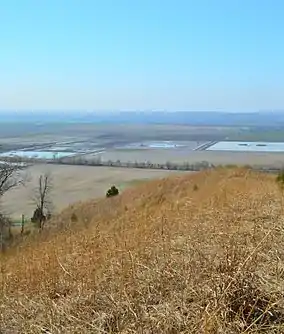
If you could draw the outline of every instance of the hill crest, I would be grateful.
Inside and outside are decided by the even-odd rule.
[[[272,176],[245,169],[222,169],[174,176],[167,179],[153,181],[128,190],[117,197],[75,205],[62,212],[53,223],[67,225],[64,229],[40,241],[32,241],[1,258],[2,309],[1,318],[2,328],[28,333],[38,333],[44,328],[53,333],[227,333],[257,332],[264,327],[268,333],[278,328],[281,332],[283,320],[283,285],[282,280],[284,249],[283,195]],[[72,215],[76,215],[78,222],[71,221]]]

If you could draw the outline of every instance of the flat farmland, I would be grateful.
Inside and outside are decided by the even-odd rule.
[[[181,125],[134,125],[55,123],[53,124],[0,124],[0,145],[1,157],[8,152],[21,150],[21,152],[28,153],[32,151],[51,156],[60,151],[85,160],[93,160],[100,157],[102,161],[141,162],[149,162],[159,164],[168,162],[180,164],[187,163],[193,164],[205,161],[217,165],[226,165],[230,164],[239,165],[255,165],[282,168],[284,164],[284,153],[252,152],[239,152],[199,150],[197,149],[205,143],[211,143],[228,140],[238,135],[240,141],[243,129],[236,127],[213,127]],[[30,218],[35,207],[32,198],[39,175],[48,171],[52,174],[53,183],[52,200],[56,212],[75,202],[103,196],[111,185],[116,185],[121,190],[145,180],[164,177],[177,172],[164,170],[99,167],[51,164],[43,164],[38,162],[27,169],[28,182],[25,187],[20,187],[5,194],[1,201],[1,211],[17,219],[23,214]]]
[[[38,144],[47,145],[51,143],[70,142],[80,142],[93,143],[97,145],[110,147],[122,143],[130,143],[148,140],[155,141],[171,140],[176,141],[202,141],[221,140],[228,136],[236,135],[240,129],[233,127],[211,127],[183,125],[153,125],[147,124],[143,125],[99,124],[78,124],[68,123],[32,124],[24,124],[10,123],[8,124],[0,124],[0,145],[7,146],[29,145]]]
[[[173,171],[159,170],[133,169],[105,167],[75,166],[36,164],[28,168],[24,173],[27,180],[25,186],[20,186],[10,191],[3,196],[1,204],[1,208],[4,213],[9,215],[15,219],[20,219],[22,214],[30,218],[35,207],[32,199],[36,188],[39,175],[47,172],[51,174],[53,187],[51,194],[50,193],[54,207],[54,211],[57,212],[63,209],[73,203],[99,197],[104,196],[107,190],[110,186],[115,185],[121,190],[138,183],[152,179],[162,178],[174,173]]]
[[[107,190],[111,185],[115,185],[122,191],[126,188],[151,179],[163,178],[175,173],[187,173],[183,171],[182,172],[162,170],[127,168],[81,166],[36,164],[31,166],[24,172],[27,179],[25,186],[21,186],[10,191],[3,196],[1,203],[1,210],[6,214],[16,219],[20,219],[22,214],[30,218],[35,207],[32,198],[37,185],[37,181],[40,174],[47,172],[51,173],[53,188],[51,194],[52,201],[54,206],[53,209],[56,213],[69,205],[76,202],[104,196]],[[187,157],[170,154],[163,152],[145,152],[145,160],[150,160],[158,163],[166,160],[173,162],[181,163],[186,160],[192,163],[203,161],[208,161],[215,164],[221,164],[225,165],[234,164],[246,164],[264,166],[274,166],[282,169],[284,165],[284,154],[275,153],[220,152],[206,151],[192,151]],[[135,153],[124,153],[126,160],[131,158],[129,154],[135,154],[131,157],[136,159],[142,160],[141,154]],[[116,153],[108,157],[114,159],[119,158],[123,161],[123,156]]]
[[[242,165],[271,166],[269,167],[282,168],[284,165],[284,154],[280,152],[239,152],[217,151],[199,151],[183,149],[157,149],[153,150],[109,150],[104,153],[96,155],[97,158],[99,155],[104,162],[109,160],[114,161],[120,160],[122,162],[141,162],[148,161],[159,164],[166,163],[167,161],[180,164],[187,162],[191,164],[206,161],[215,165],[225,165],[229,164]],[[87,155],[88,160],[95,157],[91,155]]]

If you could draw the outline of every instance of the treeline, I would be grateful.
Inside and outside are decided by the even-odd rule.
[[[202,161],[193,163],[185,162],[181,163],[173,162],[168,161],[164,163],[154,163],[149,161],[141,162],[136,161],[134,162],[123,162],[119,160],[114,161],[112,160],[105,161],[100,159],[99,157],[94,159],[86,158],[83,156],[76,156],[72,157],[50,160],[48,163],[58,164],[73,165],[112,167],[130,168],[149,169],[155,169],[185,171],[198,171],[220,167],[231,168],[244,167],[250,169],[263,172],[272,173],[278,173],[284,168],[269,166],[250,165],[228,164],[214,164],[207,161]]]
[[[194,171],[198,171],[210,168],[215,168],[215,165],[206,161],[204,161],[193,163],[186,162],[180,163],[172,162],[168,161],[164,163],[154,163],[150,161],[140,162],[137,161],[133,162],[127,161],[129,162],[123,162],[119,160],[114,161],[112,160],[104,161],[99,158],[91,159],[87,159],[81,156],[72,157],[59,159],[50,160],[49,163],[71,165],[97,166],[112,167],[134,168],[147,169],[152,169],[173,170]]]
[[[283,167],[269,166],[252,165],[228,164],[214,164],[207,161],[202,161],[193,163],[185,162],[180,163],[168,161],[164,163],[154,163],[149,161],[141,162],[136,161],[134,162],[129,161],[127,162],[123,162],[119,160],[114,161],[110,160],[106,161],[101,159],[100,157],[96,157],[92,159],[83,157],[84,155],[78,156],[68,157],[49,159],[36,159],[16,157],[5,158],[6,162],[17,164],[17,165],[22,164],[23,167],[27,167],[30,165],[38,163],[58,164],[67,165],[77,165],[90,166],[115,167],[130,168],[151,169],[173,170],[186,171],[200,171],[206,169],[210,169],[219,167],[234,168],[243,166],[244,167],[259,171],[270,173],[277,173],[283,170]]]

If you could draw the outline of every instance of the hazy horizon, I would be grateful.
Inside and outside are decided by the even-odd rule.
[[[176,113],[177,114],[200,114],[204,113],[219,114],[252,114],[279,113],[277,114],[283,113],[284,115],[284,110],[279,109],[279,110],[270,109],[264,110],[244,110],[240,111],[236,110],[151,110],[147,109],[125,110],[108,109],[104,110],[88,109],[54,109],[47,109],[44,108],[40,109],[0,109],[0,114],[18,114],[16,113],[25,114],[46,114],[59,115],[63,112],[81,114],[100,114],[104,115],[109,114],[117,114],[121,113],[123,114],[127,113],[131,114],[135,113],[156,114],[167,113],[172,114]]]
[[[0,109],[112,110],[206,110],[247,112],[270,109],[284,109],[284,48],[281,42],[284,31],[284,3],[280,0],[265,1],[249,0],[230,1],[224,0],[176,0],[146,0],[139,2],[124,0],[85,1],[80,3],[74,0],[39,2],[35,0],[17,1],[12,0],[3,2],[1,9],[0,34],[1,38],[0,73]]]

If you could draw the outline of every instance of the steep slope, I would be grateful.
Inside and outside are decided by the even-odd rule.
[[[56,233],[56,229],[40,241],[31,241],[1,258],[1,326],[3,331],[13,330],[17,333],[251,333],[259,332],[263,329],[268,333],[284,333],[283,303],[284,233],[283,196],[273,177],[243,169],[220,169],[154,181],[129,190],[116,198],[79,204],[65,210],[53,223],[67,226]],[[78,222],[70,222],[73,215],[78,218]]]

